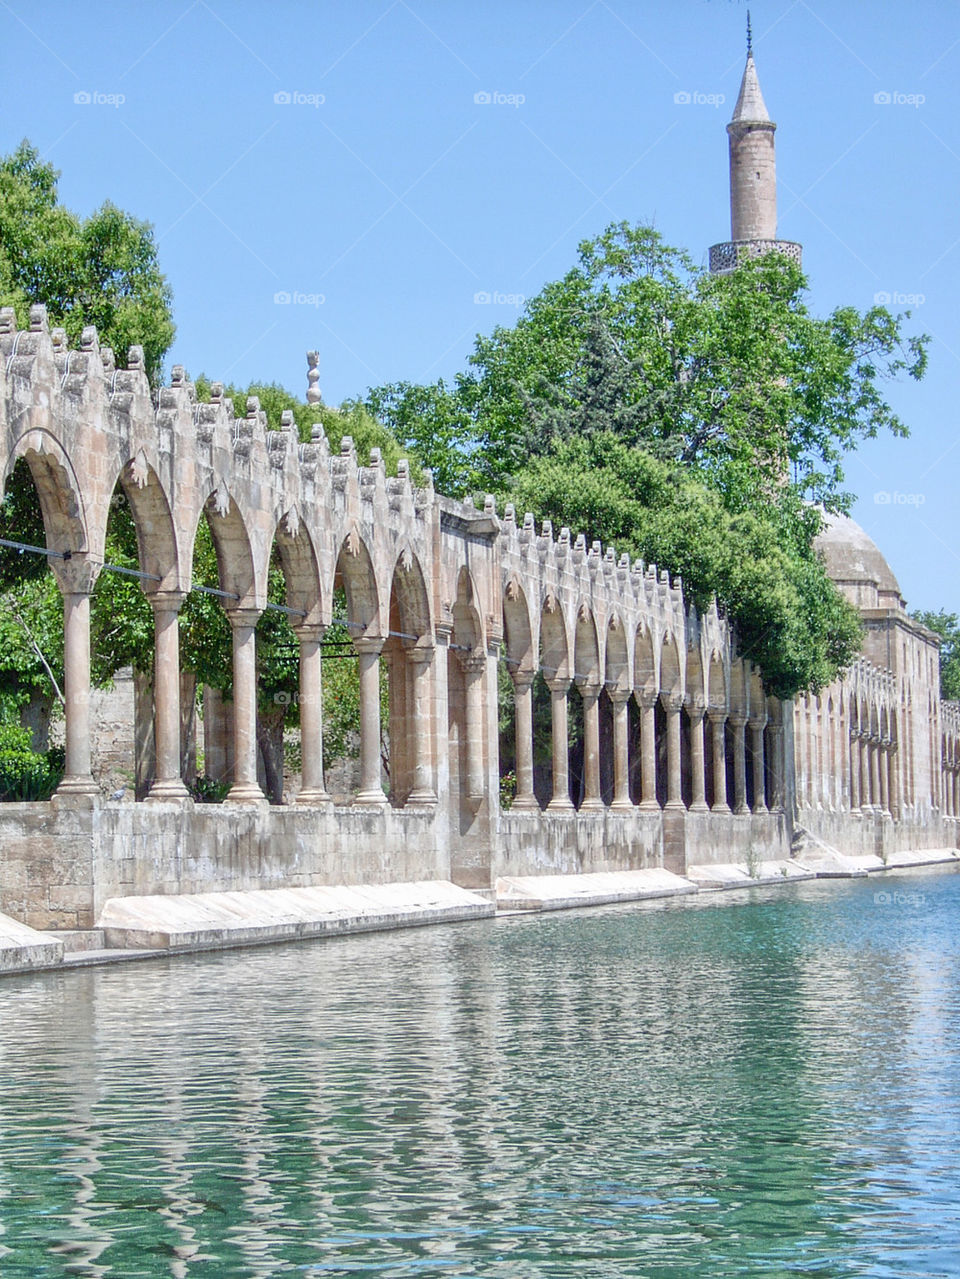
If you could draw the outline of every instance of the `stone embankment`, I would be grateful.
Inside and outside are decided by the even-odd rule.
[[[180,953],[330,937],[351,933],[481,919],[507,914],[579,908],[692,895],[714,891],[780,885],[809,879],[865,877],[869,874],[941,864],[960,864],[960,849],[950,848],[893,853],[884,861],[872,855],[848,857],[822,844],[793,859],[765,861],[750,865],[715,863],[689,867],[683,876],[661,868],[575,875],[509,876],[498,879],[494,895],[471,891],[446,881],[178,894],[115,898],[106,901],[96,929],[43,933],[0,914],[0,975],[48,969],[61,969]]]

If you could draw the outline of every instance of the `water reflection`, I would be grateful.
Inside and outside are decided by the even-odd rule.
[[[801,884],[747,897],[484,923],[8,980],[0,988],[0,1270],[3,1276],[270,1276],[280,1274],[685,1276],[691,1274],[957,1275],[960,1271],[958,956],[960,875],[929,872],[901,882],[922,888],[920,905],[877,904],[875,884]]]

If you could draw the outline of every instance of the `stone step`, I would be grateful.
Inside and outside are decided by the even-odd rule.
[[[53,966],[62,962],[64,951],[63,943],[50,935],[33,929],[5,915],[0,915],[0,973],[24,972]]]
[[[410,883],[334,886],[116,898],[106,901],[99,922],[108,948],[177,950],[204,949],[282,941],[445,922],[467,921],[495,915],[496,904],[444,880]]]

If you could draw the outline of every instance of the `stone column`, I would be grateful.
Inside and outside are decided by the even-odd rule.
[[[628,705],[630,693],[617,690],[610,693],[613,710],[614,782],[614,793],[611,807],[618,810],[632,811],[634,807],[629,793],[629,732]]]
[[[869,734],[862,731],[859,736],[860,774],[860,805],[862,813],[869,814],[873,811],[871,800],[870,777],[870,761]]]
[[[299,703],[301,750],[301,787],[296,800],[297,804],[306,805],[329,804],[332,800],[325,787],[323,762],[322,665],[321,643],[325,628],[320,625],[298,625],[293,628],[299,642]]]
[[[879,759],[879,783],[880,805],[883,815],[890,816],[889,782],[890,760],[890,751],[891,741],[888,737],[879,741],[877,747]]]
[[[516,781],[516,792],[511,809],[530,810],[539,810],[534,791],[532,688],[535,672],[515,670],[511,672],[514,686]]]
[[[265,797],[258,783],[256,722],[257,718],[257,680],[255,626],[260,615],[259,610],[242,608],[227,611],[232,633],[233,663],[233,712],[234,776],[232,786],[226,797],[227,802],[264,802]]]
[[[360,716],[360,786],[353,802],[357,804],[384,805],[388,801],[381,784],[381,755],[380,672],[379,661],[384,642],[379,636],[357,637],[352,641],[358,656]]]
[[[765,799],[765,755],[763,734],[766,720],[760,719],[751,719],[749,723],[751,735],[751,752],[753,764],[754,794],[753,812],[757,814],[764,814],[768,811]]]
[[[861,769],[860,762],[860,742],[859,731],[855,728],[851,728],[849,734],[849,750],[850,766],[849,770],[850,788],[850,806],[852,812],[859,812],[861,807],[860,780]]]
[[[408,724],[412,718],[410,736],[412,740],[412,789],[406,800],[408,805],[433,806],[438,802],[433,779],[432,743],[433,739],[430,692],[434,658],[434,647],[417,647],[406,650],[406,657],[410,665],[412,692],[412,705],[409,709]]]
[[[771,800],[770,811],[777,813],[783,812],[784,741],[783,728],[781,724],[775,723],[769,726],[772,747],[771,756]]]
[[[705,812],[709,810],[705,796],[704,733],[704,708],[691,705],[688,709],[690,725],[691,761],[691,811]]]
[[[879,768],[880,740],[878,735],[872,735],[869,742],[870,792],[872,809],[876,812],[882,812],[882,802],[880,788]]]
[[[600,687],[591,685],[583,685],[580,689],[583,706],[584,738],[584,796],[580,808],[580,812],[602,811],[604,807],[600,785],[600,743],[599,704]]]
[[[734,812],[739,815],[749,814],[750,810],[747,804],[746,790],[745,743],[745,729],[747,721],[746,716],[738,714],[729,716],[729,722],[732,730],[733,740],[734,772]]]
[[[553,794],[548,806],[549,810],[572,810],[574,806],[569,796],[568,727],[568,714],[567,697],[570,681],[552,679],[547,681],[551,693]]]
[[[681,778],[681,731],[680,716],[682,709],[682,700],[679,696],[663,694],[661,699],[666,715],[667,745],[667,786],[666,809],[684,809]]]
[[[657,699],[657,693],[642,692],[635,694],[641,713],[641,801],[639,808],[645,811],[660,811],[656,790],[656,739],[655,710]]]
[[[714,800],[711,811],[718,813],[730,813],[730,808],[727,801],[725,735],[726,713],[721,709],[712,708],[707,711],[711,729],[714,789]]]
[[[91,773],[91,747],[89,713],[90,675],[90,591],[63,591],[64,620],[65,774],[57,789],[57,795],[97,795],[100,791]]]
[[[466,795],[469,800],[479,802],[484,796],[483,737],[484,725],[483,677],[486,666],[486,658],[481,649],[467,654],[460,654],[460,662],[464,677],[465,695],[466,781]]]
[[[183,799],[189,794],[181,776],[181,748],[179,637],[178,615],[184,596],[180,593],[155,593],[150,599],[154,618],[155,640],[154,679],[155,778],[147,798],[155,801]]]

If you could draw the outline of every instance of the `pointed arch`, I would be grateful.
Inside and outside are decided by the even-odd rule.
[[[345,592],[348,620],[351,626],[351,636],[355,638],[362,634],[375,634],[379,632],[380,618],[380,599],[371,555],[357,528],[353,527],[343,540],[336,560],[334,588],[341,584]]]
[[[574,662],[573,677],[578,686],[598,686],[600,682],[600,665],[599,646],[596,622],[592,609],[586,602],[582,602],[578,608],[574,632]]]
[[[43,429],[36,428],[24,433],[15,443],[8,456],[6,473],[3,477],[4,491],[18,459],[22,458],[28,467],[38,495],[48,550],[77,552],[89,550],[88,524],[81,487],[73,464],[65,449],[51,433]]]
[[[567,630],[560,604],[554,594],[548,594],[542,602],[540,628],[540,662],[544,677],[548,680],[569,680],[571,676]]]
[[[630,677],[626,630],[621,617],[615,612],[611,617],[607,626],[604,659],[604,681],[608,690],[626,693],[630,690]]]
[[[505,641],[504,650],[510,672],[531,672],[536,669],[537,656],[534,643],[530,610],[526,595],[515,574],[506,583],[503,598],[503,610]]]
[[[291,508],[277,524],[273,540],[284,576],[287,606],[303,614],[299,624],[318,625],[323,622],[322,608],[323,604],[318,556],[308,530],[300,520],[295,508]]]

